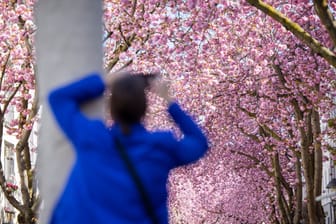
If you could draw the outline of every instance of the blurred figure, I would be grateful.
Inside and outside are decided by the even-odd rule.
[[[58,124],[72,144],[76,154],[76,160],[66,186],[54,210],[51,222],[53,224],[122,224],[168,224],[167,197],[166,181],[170,170],[178,166],[187,164],[195,161],[204,155],[208,147],[206,138],[194,122],[169,95],[169,89],[165,82],[161,82],[152,74],[137,74],[121,73],[109,75],[104,81],[95,73],[80,80],[54,90],[49,97],[49,102]],[[175,138],[172,132],[166,131],[148,132],[141,123],[146,111],[147,105],[145,90],[149,88],[166,101],[168,112],[183,133],[183,138],[179,140]],[[112,127],[106,127],[103,121],[90,119],[83,114],[80,109],[81,104],[102,96],[106,88],[111,89],[110,108],[111,115],[115,122]]]

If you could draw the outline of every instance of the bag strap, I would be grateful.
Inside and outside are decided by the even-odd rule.
[[[154,209],[150,201],[149,196],[147,193],[145,188],[136,170],[126,152],[126,150],[117,137],[115,137],[116,148],[125,164],[129,173],[133,180],[141,197],[144,207],[148,216],[151,220],[153,224],[160,224],[159,220],[156,215],[154,211]]]

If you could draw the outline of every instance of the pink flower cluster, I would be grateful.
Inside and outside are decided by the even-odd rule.
[[[4,206],[4,211],[7,213],[14,213],[14,210],[11,208],[6,206],[5,208]]]
[[[18,186],[17,185],[13,183],[7,182],[5,186],[6,187],[6,191],[11,192],[13,192],[17,190],[18,188]]]

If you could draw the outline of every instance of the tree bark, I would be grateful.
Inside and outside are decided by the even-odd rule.
[[[328,32],[331,39],[335,48],[336,44],[336,27],[334,18],[328,6],[328,1],[326,0],[315,0],[313,1],[315,9],[315,10],[321,21],[324,26]]]
[[[288,213],[288,211],[285,200],[283,197],[283,194],[281,189],[280,176],[279,174],[281,171],[279,160],[279,156],[277,152],[273,157],[274,178],[275,182],[276,190],[276,195],[277,203],[279,207],[280,211],[279,211],[282,218],[283,223],[286,224],[291,224],[291,221],[290,216]]]
[[[296,174],[298,181],[296,185],[295,193],[296,199],[296,206],[295,213],[294,217],[293,224],[299,224],[301,223],[302,215],[302,201],[303,197],[302,190],[303,185],[302,182],[302,165],[300,159],[300,158],[296,153],[296,162],[295,166],[296,170]]]
[[[296,121],[299,127],[300,136],[301,142],[301,155],[304,175],[306,183],[307,203],[309,222],[310,223],[318,224],[318,221],[316,213],[316,207],[314,191],[314,168],[313,170],[314,162],[314,158],[309,151],[309,146],[311,145],[311,141],[313,137],[312,135],[311,120],[311,113],[309,113],[304,116],[300,109],[297,101],[293,98],[292,103],[294,109]],[[304,122],[306,126],[307,131],[299,124]]]
[[[322,158],[321,139],[320,116],[318,111],[317,110],[313,110],[312,115],[312,125],[314,140],[314,196],[315,198],[320,195],[322,194],[322,173],[323,169],[322,164],[323,163]],[[319,220],[319,224],[324,222],[324,213],[321,204],[320,200],[319,202],[315,202],[315,205],[317,209],[317,215]]]

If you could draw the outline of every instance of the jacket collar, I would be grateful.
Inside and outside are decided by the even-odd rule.
[[[131,135],[136,134],[138,134],[144,132],[146,130],[144,126],[140,123],[135,123],[130,126],[131,131]],[[120,136],[121,135],[125,135],[122,132],[122,131],[120,123],[117,122],[113,124],[110,129],[111,131],[111,132],[115,133]]]

